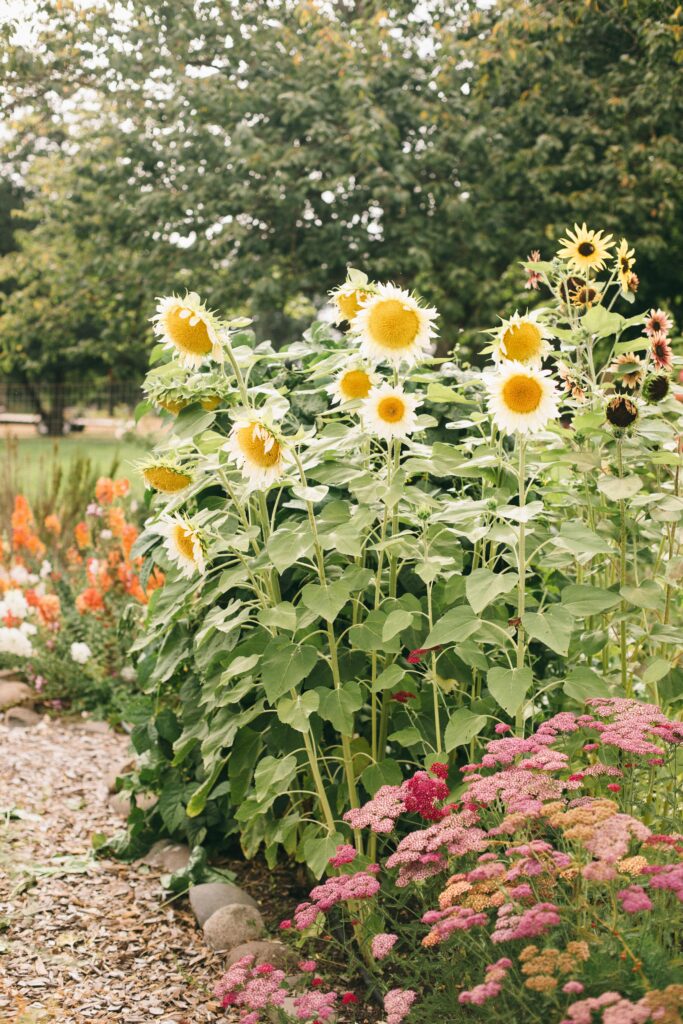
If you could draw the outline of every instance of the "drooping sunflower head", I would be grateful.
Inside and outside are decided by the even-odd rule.
[[[373,387],[362,405],[361,415],[364,427],[369,432],[386,440],[406,437],[416,429],[416,410],[421,401],[413,395],[405,392],[402,387],[384,384],[379,387]]]
[[[157,532],[165,538],[165,546],[168,556],[178,567],[183,576],[191,577],[197,572],[204,573],[205,569],[204,547],[200,532],[191,521],[179,515],[164,516],[156,528]]]
[[[670,392],[670,379],[668,375],[663,373],[649,375],[643,383],[642,394],[646,401],[650,404],[656,404],[664,400]]]
[[[222,350],[220,342],[220,321],[205,305],[194,291],[183,297],[173,295],[159,298],[155,315],[152,319],[155,332],[167,346],[175,352],[181,364],[188,367],[198,367],[205,361],[212,358],[218,361],[222,360]]]
[[[611,399],[607,406],[605,412],[606,418],[611,425],[621,430],[625,430],[634,425],[638,418],[639,413],[637,405],[630,399],[623,395],[619,395]]]
[[[485,375],[488,397],[488,408],[497,427],[505,433],[534,433],[544,429],[548,422],[558,416],[558,392],[550,377],[548,372],[516,362],[509,362],[502,365],[496,370]]]
[[[609,368],[614,375],[616,389],[622,391],[636,391],[642,383],[644,375],[643,365],[639,357],[634,352],[619,354]]]
[[[633,291],[631,287],[633,274],[632,269],[635,263],[635,254],[634,249],[630,248],[628,242],[622,238],[615,257],[618,277],[623,294]]]
[[[346,322],[351,326],[355,318],[371,293],[371,286],[353,281],[347,281],[342,285],[330,292],[330,295],[335,312],[335,324]]]
[[[174,415],[177,415],[191,403],[188,402],[179,398],[167,397],[165,398],[159,398],[156,403],[160,408]]]
[[[353,321],[352,332],[359,338],[362,355],[371,362],[388,362],[395,367],[404,362],[411,366],[424,355],[436,333],[435,322],[438,315],[436,309],[424,307],[410,293],[395,286],[389,284],[378,286],[376,293],[365,302]]]
[[[147,465],[142,468],[142,475],[147,485],[154,490],[169,495],[178,493],[186,489],[192,482],[192,476],[171,462],[158,461]]]
[[[529,365],[539,365],[550,348],[548,341],[549,333],[546,327],[539,322],[536,313],[521,315],[516,312],[509,320],[503,320],[493,339],[493,349],[496,360],[502,362],[513,361]]]
[[[587,285],[584,279],[574,275],[570,275],[563,280],[559,287],[558,292],[560,299],[566,304],[570,304],[576,307],[581,307],[588,308],[601,300],[602,294],[594,287],[589,284]]]
[[[602,231],[589,230],[584,222],[581,226],[575,224],[573,231],[567,229],[567,238],[560,238],[560,244],[564,247],[558,250],[558,256],[567,260],[574,269],[580,272],[597,271],[602,269],[614,243],[611,235],[604,235]]]
[[[367,397],[372,387],[380,381],[379,375],[361,363],[356,363],[341,371],[327,390],[334,402],[342,405],[363,400]]]
[[[266,489],[283,476],[286,469],[286,451],[282,439],[271,426],[267,424],[255,413],[246,413],[235,422],[225,447],[231,459],[240,469],[250,489]]]

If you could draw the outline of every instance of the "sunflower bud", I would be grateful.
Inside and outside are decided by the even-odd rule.
[[[651,404],[656,404],[664,400],[668,395],[670,388],[670,381],[668,376],[664,374],[654,374],[647,377],[642,388],[642,394],[646,401]]]

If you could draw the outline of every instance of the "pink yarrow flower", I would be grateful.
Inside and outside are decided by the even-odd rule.
[[[348,844],[341,844],[337,846],[334,856],[329,858],[329,863],[336,867],[340,867],[346,864],[353,862],[357,855],[357,852],[354,847]]]
[[[384,1000],[384,1008],[386,1015],[386,1024],[400,1024],[407,1016],[416,998],[416,994],[413,990],[396,988],[386,993]]]
[[[622,908],[626,913],[634,913],[650,911],[653,905],[642,886],[634,884],[625,889],[618,892],[616,897],[620,900]]]
[[[371,951],[374,959],[381,960],[389,954],[397,941],[398,935],[391,933],[379,933],[372,938],[371,945]]]

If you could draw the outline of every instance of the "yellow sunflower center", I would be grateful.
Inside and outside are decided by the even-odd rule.
[[[336,300],[339,311],[342,316],[346,321],[350,322],[355,318],[367,296],[366,292],[357,289],[353,291],[345,294],[341,293],[337,295]]]
[[[588,241],[582,241],[578,246],[578,252],[582,257],[587,258],[593,256],[596,251],[596,247],[592,242]]]
[[[173,536],[176,546],[181,554],[194,562],[195,556],[192,530],[179,524],[174,527]]]
[[[510,360],[524,362],[539,355],[542,349],[542,333],[536,325],[528,320],[508,327],[503,335],[504,357]]]
[[[259,424],[254,423],[238,429],[237,436],[239,445],[246,458],[251,462],[262,468],[270,468],[278,463],[281,453],[280,445],[267,430]]]
[[[370,377],[364,370],[352,370],[343,374],[339,383],[339,389],[344,398],[349,400],[366,398],[371,388],[372,384]]]
[[[420,326],[419,317],[413,308],[406,308],[401,300],[392,298],[379,301],[371,310],[368,322],[369,331],[374,341],[381,346],[393,350],[399,350],[411,347],[414,343],[419,331]]]
[[[401,421],[405,414],[406,407],[404,402],[399,396],[388,396],[381,399],[377,406],[377,414],[380,419],[388,423],[396,423]]]
[[[208,411],[212,411],[217,408],[220,403],[220,397],[216,395],[202,399],[200,404],[204,409]]]
[[[536,411],[541,403],[543,392],[540,384],[535,378],[520,374],[509,377],[502,388],[502,396],[506,406],[511,412],[526,414]]]
[[[147,467],[142,473],[146,481],[156,490],[165,493],[175,493],[182,490],[191,483],[191,477],[179,471],[168,467],[160,466]]]
[[[194,355],[206,355],[212,351],[212,342],[205,322],[190,309],[182,306],[175,306],[166,314],[165,323],[166,332],[177,348]]]
[[[158,405],[165,410],[177,416],[177,414],[187,407],[188,403],[180,400],[172,400],[159,400]]]

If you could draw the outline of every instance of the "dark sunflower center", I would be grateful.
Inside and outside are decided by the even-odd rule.
[[[581,256],[588,257],[592,255],[595,251],[595,247],[592,242],[584,241],[578,246],[578,251]]]

